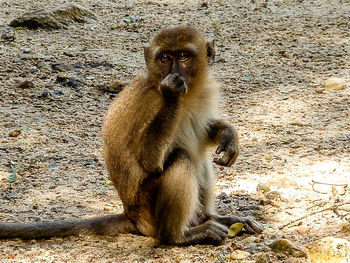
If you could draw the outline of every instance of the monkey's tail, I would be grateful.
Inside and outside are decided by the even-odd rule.
[[[20,223],[0,223],[0,239],[16,238],[29,239],[40,239],[54,237],[61,237],[72,236],[82,234],[110,235],[114,235],[120,233],[137,233],[137,230],[134,224],[129,220],[125,214],[120,214],[114,215],[79,220],[50,222]]]

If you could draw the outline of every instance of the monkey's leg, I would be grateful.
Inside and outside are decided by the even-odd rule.
[[[214,220],[208,220],[199,225],[191,227],[190,224],[196,221],[196,217],[200,209],[200,201],[198,180],[194,164],[190,160],[186,153],[181,150],[177,150],[169,157],[171,163],[168,162],[166,170],[162,174],[156,203],[155,214],[157,224],[158,234],[161,243],[184,245],[196,244],[200,243],[205,244],[220,244],[227,235],[227,228]]]
[[[201,204],[203,212],[203,216],[198,218],[209,218],[227,227],[229,227],[233,224],[238,222],[243,223],[246,230],[250,233],[260,233],[263,231],[263,227],[257,222],[253,218],[247,217],[222,216],[216,215],[214,211],[214,202],[215,198],[214,191],[214,175],[210,165],[208,161],[203,161],[202,165],[203,165],[200,183],[199,193],[200,199]]]

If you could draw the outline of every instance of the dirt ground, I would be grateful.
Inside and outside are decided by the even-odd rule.
[[[275,240],[285,238],[300,246],[305,246],[320,238],[330,236],[344,238],[350,241],[349,232],[342,231],[343,224],[350,220],[349,212],[328,210],[311,214],[336,204],[350,201],[350,192],[339,186],[320,184],[313,185],[312,180],[323,183],[350,184],[350,2],[346,0],[284,1],[205,1],[143,1],[81,0],[77,2],[96,14],[97,20],[91,23],[70,25],[68,29],[56,30],[41,30],[15,29],[15,41],[0,43],[0,221],[46,221],[89,217],[122,212],[122,206],[117,194],[109,180],[102,157],[101,123],[114,95],[98,88],[116,81],[129,81],[145,68],[142,48],[156,31],[167,25],[187,23],[199,28],[207,37],[216,40],[217,57],[211,71],[222,84],[222,110],[224,119],[240,130],[241,156],[232,168],[215,167],[217,178],[216,190],[218,210],[222,213],[255,216],[265,227],[263,234],[251,237],[246,234],[227,240],[222,246],[158,247],[154,239],[132,235],[113,237],[84,236],[33,241],[7,240],[0,242],[0,262],[304,262],[308,261],[273,253],[268,246]],[[61,4],[64,0],[18,1],[0,1],[0,34],[14,18],[26,12]],[[56,81],[59,70],[54,70],[52,65],[61,63],[69,67],[64,73],[81,81],[77,87],[64,86]],[[344,78],[348,86],[341,90],[325,90],[322,83],[330,77]],[[249,257],[235,261],[229,257],[237,247],[250,253]],[[18,87],[25,80],[34,82],[32,87]],[[260,188],[270,187],[271,191],[265,194],[257,190],[258,183]],[[281,229],[282,226],[305,215],[309,216]]]

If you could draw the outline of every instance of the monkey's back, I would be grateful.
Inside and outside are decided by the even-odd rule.
[[[110,177],[114,184],[124,204],[124,209],[127,209],[126,204],[131,206],[136,204],[138,186],[147,175],[139,163],[140,156],[142,151],[140,142],[145,134],[147,128],[160,110],[161,100],[161,96],[156,90],[149,87],[143,77],[139,76],[121,91],[111,105],[104,122],[102,129],[102,135],[104,143],[104,153],[105,161]]]

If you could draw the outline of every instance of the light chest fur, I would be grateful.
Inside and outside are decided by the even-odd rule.
[[[181,108],[177,135],[174,141],[174,148],[178,147],[184,149],[190,157],[195,163],[200,162],[204,158],[208,148],[211,144],[208,138],[207,131],[208,133],[208,125],[212,119],[213,120],[220,118],[220,115],[218,107],[219,103],[219,84],[213,80],[207,82],[206,86],[203,86],[198,94],[191,94],[190,99],[184,98],[183,107]]]

